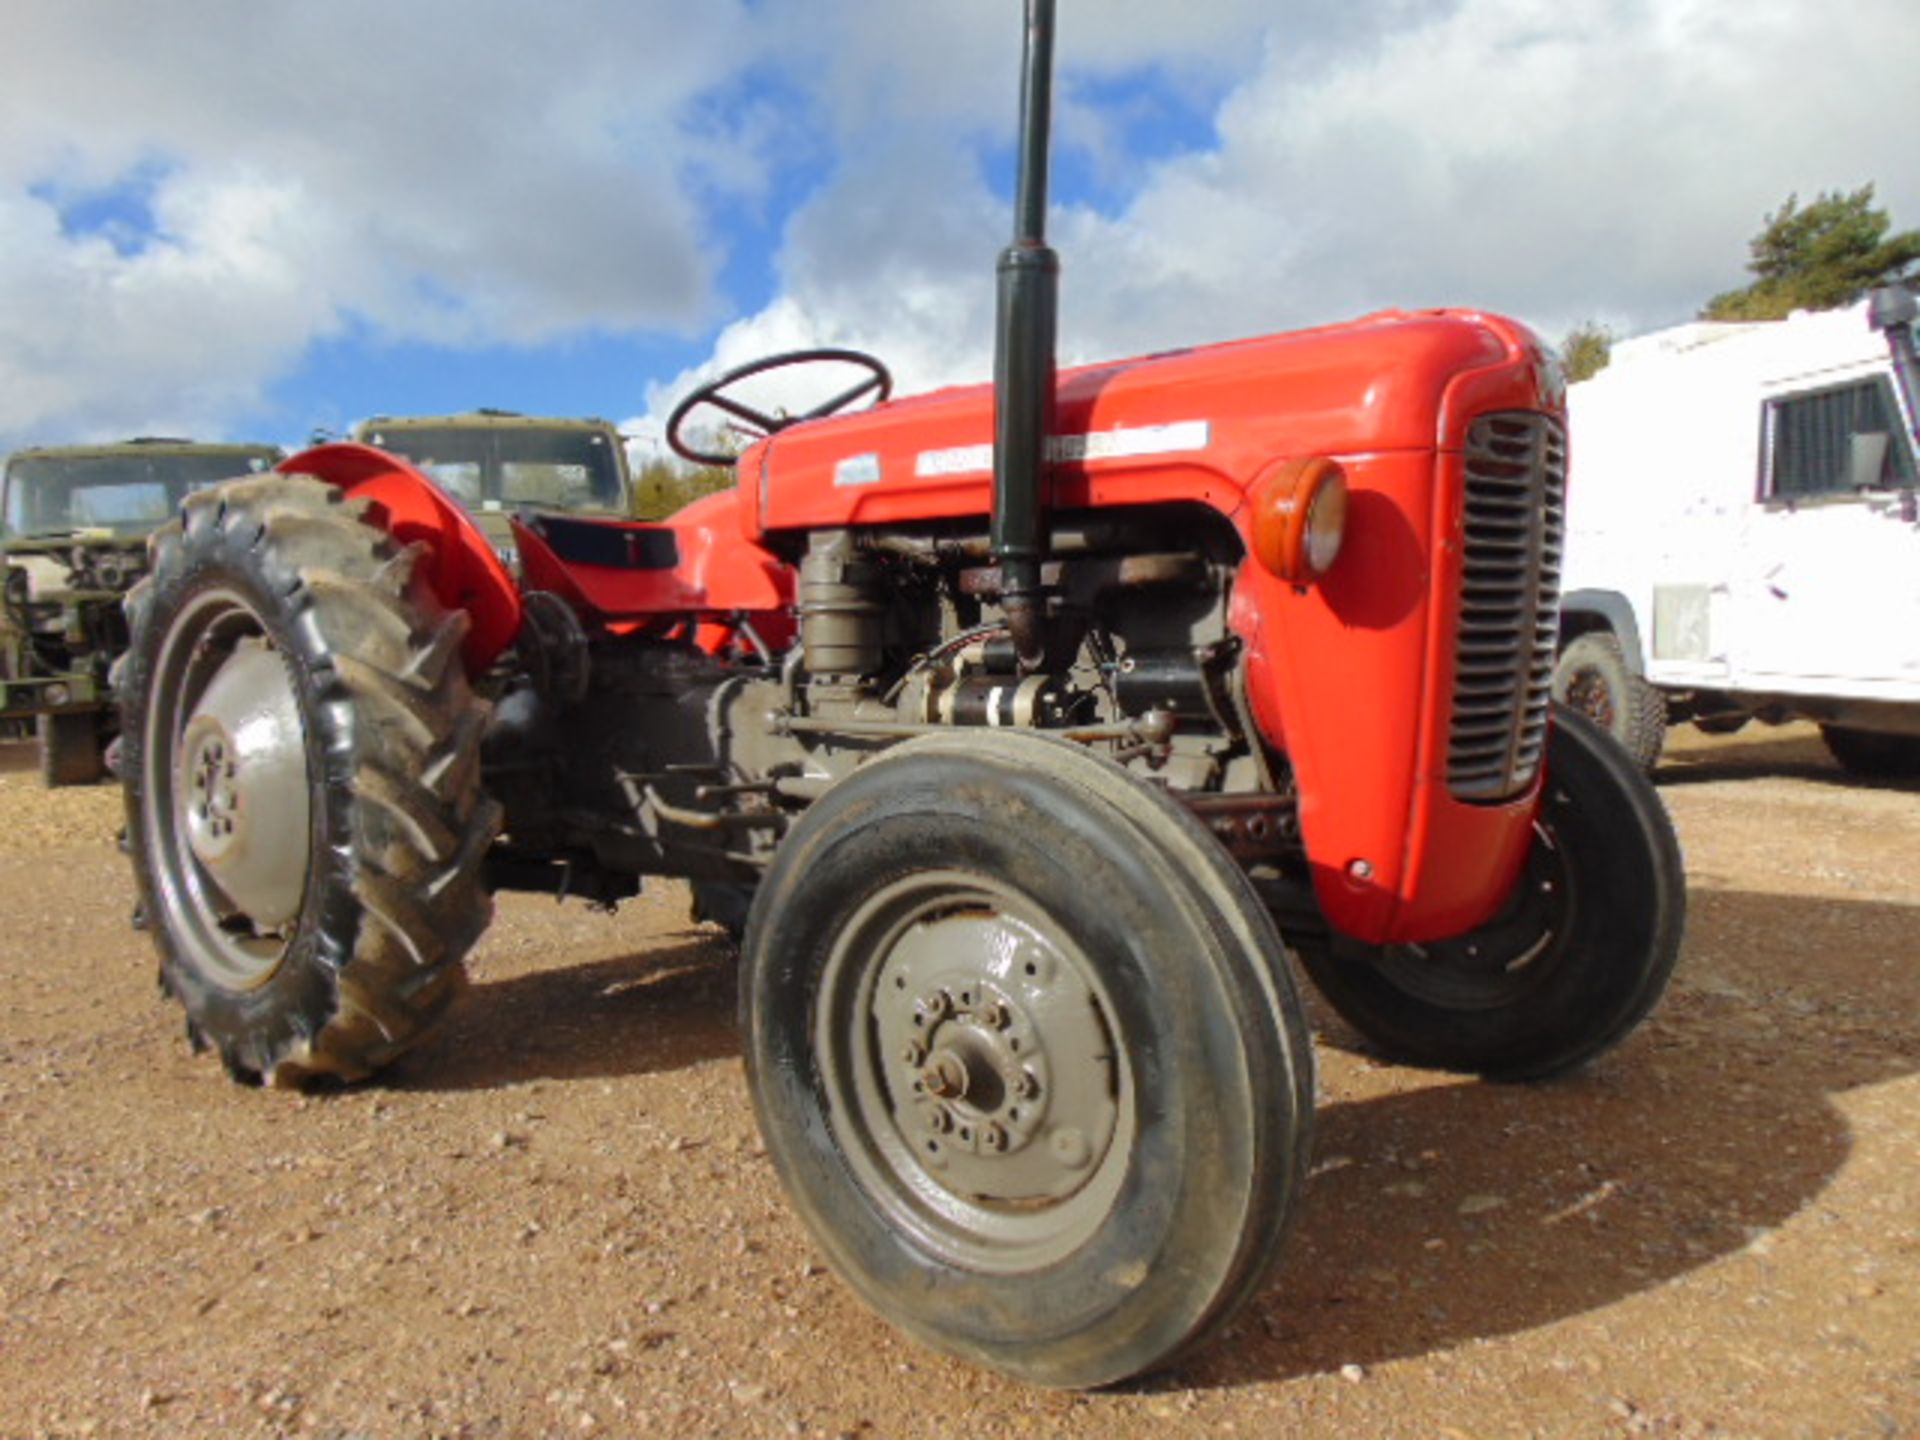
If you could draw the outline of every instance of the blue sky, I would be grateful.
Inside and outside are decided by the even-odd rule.
[[[857,344],[889,359],[907,389],[985,376],[990,348],[991,266],[1008,224],[1020,6],[1017,0],[562,0],[535,9],[516,0],[208,0],[186,11],[130,0],[9,0],[9,44],[0,56],[0,446],[158,432],[297,441],[372,414],[487,406],[607,416],[643,429],[699,371],[803,344]],[[1920,225],[1920,178],[1909,135],[1920,43],[1909,0],[1581,3],[1534,0],[1355,0],[1334,9],[1293,0],[1061,0],[1054,240],[1064,254],[1063,348],[1082,360],[1340,318],[1384,306],[1453,303],[1508,309],[1554,337],[1590,318],[1627,332],[1686,318],[1706,295],[1740,282],[1747,238],[1786,196],[1874,183],[1900,226]]]

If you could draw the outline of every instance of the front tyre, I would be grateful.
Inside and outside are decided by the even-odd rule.
[[[1618,638],[1610,631],[1596,630],[1574,637],[1558,655],[1551,680],[1553,698],[1608,731],[1643,771],[1652,772],[1665,744],[1667,719],[1665,699],[1656,687],[1630,668]]]
[[[1312,1102],[1311,1048],[1271,922],[1218,845],[1173,803],[1083,750],[1028,735],[954,735],[915,741],[867,764],[814,805],[784,843],[754,902],[744,953],[747,1062],[761,1131],[795,1204],[837,1269],[874,1308],[922,1341],[1038,1384],[1084,1388],[1158,1367],[1223,1322],[1264,1277],[1305,1176]]]
[[[128,597],[132,642],[119,678],[123,712],[121,764],[136,885],[161,957],[161,985],[184,1005],[195,1045],[212,1044],[235,1079],[286,1085],[317,1076],[350,1082],[375,1072],[417,1040],[459,986],[462,958],[491,918],[480,872],[499,812],[480,792],[478,750],[487,710],[470,692],[459,653],[468,617],[441,609],[418,569],[423,549],[398,545],[333,488],[308,477],[272,475],[197,493],[154,539],[152,573]]]
[[[1542,1078],[1576,1068],[1619,1041],[1649,1012],[1665,987],[1677,958],[1684,920],[1684,873],[1673,827],[1652,785],[1607,734],[1579,715],[1556,707],[1547,753],[1547,777],[1533,846],[1506,907],[1484,926],[1458,937],[1419,945],[1370,946],[1341,937],[1300,948],[1303,966],[1327,1000],[1377,1051],[1389,1059],[1518,1080]]]

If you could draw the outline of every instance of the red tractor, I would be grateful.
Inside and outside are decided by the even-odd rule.
[[[1564,1072],[1621,1039],[1652,1007],[1676,960],[1684,890],[1673,830],[1647,783],[1604,734],[1549,705],[1566,450],[1556,363],[1521,325],[1478,312],[1407,313],[1059,373],[1052,366],[1056,261],[1043,241],[1052,0],[1029,0],[1020,222],[1003,262],[996,385],[893,401],[885,368],[854,352],[803,352],[748,366],[857,366],[797,417],[742,399],[740,371],[690,395],[670,427],[682,451],[700,452],[692,412],[711,405],[759,436],[737,459],[738,485],[658,524],[530,511],[516,518],[517,580],[462,510],[408,463],[363,445],[330,444],[186,502],[129,604],[134,642],[120,674],[130,852],[166,988],[236,1079],[277,1084],[367,1077],[415,1042],[454,994],[498,888],[546,889],[611,905],[651,875],[686,877],[706,907],[742,926],[743,1047],[760,1127],[787,1189],[841,1274],[882,1313],[928,1343],[1048,1385],[1096,1386],[1158,1365],[1224,1322],[1265,1276],[1307,1174],[1314,1070],[1288,952],[1381,1055],[1513,1079]]]

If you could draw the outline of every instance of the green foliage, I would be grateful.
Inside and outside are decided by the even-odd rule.
[[[1574,327],[1561,342],[1560,353],[1567,380],[1572,383],[1589,379],[1609,365],[1614,336],[1608,328],[1595,321],[1588,321]]]
[[[731,487],[735,478],[732,468],[715,466],[690,466],[674,460],[658,458],[645,462],[633,474],[633,514],[637,519],[662,520],[701,496]]]
[[[1701,319],[1757,320],[1782,318],[1796,309],[1831,309],[1852,303],[1873,287],[1908,277],[1920,264],[1920,229],[1892,233],[1888,211],[1873,204],[1874,188],[1870,183],[1853,192],[1824,192],[1803,208],[1792,194],[1778,211],[1768,215],[1763,230],[1751,241],[1749,271],[1757,278],[1747,286],[1715,296],[1700,310]]]

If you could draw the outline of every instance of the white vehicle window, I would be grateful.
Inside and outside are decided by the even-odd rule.
[[[1915,485],[1915,459],[1887,378],[1874,378],[1772,401],[1767,406],[1767,466],[1762,485],[1762,499],[1784,499],[1846,492],[1853,487],[1853,446],[1855,436],[1885,436],[1884,452],[1874,488],[1907,488]]]

